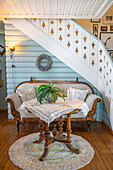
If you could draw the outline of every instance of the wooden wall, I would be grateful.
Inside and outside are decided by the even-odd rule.
[[[6,101],[5,103],[6,91],[6,70],[5,72],[6,68],[5,63],[6,65],[5,61],[6,57],[5,54],[2,56],[0,56],[0,70],[2,70],[2,74],[1,77],[3,81],[3,86],[4,87],[0,88],[0,110],[6,110],[7,108]],[[4,46],[5,48],[5,40],[4,27],[3,22],[0,21],[0,45]],[[0,48],[0,51],[4,50],[2,49],[4,48]]]
[[[5,24],[5,32],[6,46],[9,46],[12,42],[15,43],[16,47],[13,58],[12,60],[11,58],[8,51],[7,50],[6,61],[7,83],[7,93],[9,96],[12,92],[13,93],[15,86],[19,83],[23,81],[29,80],[32,75],[33,79],[46,80],[75,80],[77,76],[80,79],[78,80],[86,82],[86,80],[70,68],[50,53],[47,51],[45,49],[35,42],[18,30],[12,25],[8,24]],[[49,71],[43,72],[38,70],[35,63],[36,63],[36,58],[42,54],[46,54],[52,57],[53,63],[52,67]],[[95,116],[97,121],[102,121],[102,109],[101,104],[98,104],[97,111]],[[9,119],[11,119],[13,118],[9,110]],[[101,94],[94,88],[95,93],[99,95]],[[45,60],[42,64],[44,65],[46,64]],[[12,69],[12,65],[14,65],[14,66]]]

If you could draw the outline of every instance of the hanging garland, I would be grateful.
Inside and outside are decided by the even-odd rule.
[[[52,66],[52,62],[53,64],[51,57],[47,55],[43,54],[41,55],[38,57],[37,57],[36,61],[36,65],[40,71],[48,71]],[[41,60],[44,60],[42,59],[46,59],[48,63],[46,66],[42,66],[41,64]]]

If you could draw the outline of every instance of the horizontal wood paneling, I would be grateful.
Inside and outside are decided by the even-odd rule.
[[[36,64],[34,63],[18,63],[14,62],[16,68],[32,68],[36,67]],[[66,65],[64,63],[60,62],[56,62],[55,64],[55,61],[52,65],[54,68],[59,67],[57,68],[64,67],[65,69]],[[6,63],[6,67],[7,67],[11,68],[12,66],[12,64],[10,63]]]
[[[19,56],[15,56],[14,59],[15,62],[36,62],[36,56],[28,57],[30,56],[26,57],[22,56],[21,57]],[[55,62],[59,62],[59,59],[53,56],[51,56],[52,61]],[[8,63],[11,62],[12,62],[12,60],[10,56],[8,57],[6,58],[8,59],[6,59]],[[43,59],[42,62],[44,61]],[[45,61],[46,61],[46,60],[45,59]]]
[[[21,68],[15,68],[15,73],[25,73],[23,72],[31,73],[35,73],[33,72],[38,73],[43,73],[41,71],[35,68],[25,68],[19,69]],[[62,73],[60,72],[65,73],[75,73],[73,70],[67,67],[63,68],[56,68],[52,67],[49,71],[48,69],[48,72],[52,72],[57,73],[55,72],[60,73],[58,72]],[[8,73],[12,72],[13,68],[9,68],[9,67],[6,69]]]
[[[15,30],[15,27],[13,31],[12,29],[10,30],[5,30],[5,34],[8,35],[6,34],[11,35],[24,35],[24,33],[18,30]]]
[[[75,77],[75,73],[67,73],[65,74],[64,72],[63,76],[61,73],[58,73],[54,72],[56,73],[52,72],[51,74],[48,74],[47,72],[45,73],[32,73],[33,78],[34,77],[38,77],[41,76],[43,80],[43,76],[44,78],[47,77],[49,78],[47,79],[52,78],[56,78],[54,77],[60,78],[64,78],[64,79],[68,77],[76,78]],[[26,79],[29,79],[29,73],[25,72],[27,73],[16,73],[14,77],[16,78],[14,79],[24,79],[26,76]],[[12,73],[7,73],[7,79],[12,79]]]
[[[16,43],[14,44],[19,44],[21,47],[21,45],[24,46],[22,45],[29,46],[30,47],[32,43],[32,46],[37,46],[36,42],[32,40],[22,41],[16,40],[18,41],[13,41]],[[11,42],[6,40],[5,44],[6,42],[6,46],[9,46]],[[15,52],[16,54],[16,51]]]
[[[110,125],[109,119],[103,116],[103,120],[111,129],[111,123]]]
[[[7,30],[11,31],[9,30],[13,31],[11,30],[16,30],[16,27],[11,24],[5,24],[5,32]],[[17,31],[19,31],[18,29]]]
[[[42,51],[40,52],[47,51],[45,49],[39,46],[26,46],[22,45],[24,46],[16,46],[16,50],[15,48],[16,52],[16,53],[21,52],[35,52]],[[7,50],[6,53],[8,50],[7,48]]]
[[[20,57],[18,56],[25,57],[37,57],[42,54],[42,51],[32,52],[16,52],[16,50],[14,53],[14,57]],[[48,56],[53,56],[53,55],[49,53],[49,52],[44,49],[43,50],[43,54],[50,55]],[[7,51],[6,53],[7,57],[10,57],[9,53]],[[32,43],[32,42],[31,41],[31,43]]]
[[[6,59],[5,54],[2,56],[0,54],[0,70],[2,70],[1,77],[1,78],[3,81],[3,86],[4,87],[0,88],[0,109],[7,109],[7,106],[5,100],[7,94],[6,93],[6,74],[5,59]],[[3,22],[0,21],[0,45],[5,46],[5,42],[4,29]],[[1,51],[4,49],[0,47],[0,51]]]
[[[20,40],[21,41],[31,40],[30,39],[28,36],[24,35],[21,36],[19,35],[14,36],[16,35],[6,35],[7,42],[8,41],[12,42],[15,41],[19,40],[18,41]]]

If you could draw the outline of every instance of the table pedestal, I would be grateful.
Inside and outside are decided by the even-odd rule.
[[[43,134],[43,122],[41,119],[39,125],[40,129],[40,133],[39,140],[34,141],[33,143],[40,143],[44,140],[45,140],[44,151],[42,155],[39,160],[42,161],[43,161],[48,154],[49,152],[50,145],[56,141],[61,142],[65,144],[69,150],[77,154],[79,154],[80,150],[79,149],[75,149],[71,144],[71,113],[70,113],[67,115],[67,139],[65,139],[66,136],[64,135],[63,134],[63,128],[62,115],[59,119],[59,132],[57,132],[56,126],[55,124],[52,132],[53,136],[52,138],[50,135],[48,123],[45,123],[45,131]]]

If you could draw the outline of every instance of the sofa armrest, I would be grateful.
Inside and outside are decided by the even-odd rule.
[[[16,93],[14,93],[12,94],[7,97],[6,98],[6,102],[9,102],[11,106],[11,112],[15,119],[20,119],[20,115],[18,109],[22,103],[18,94]]]
[[[89,94],[86,99],[86,102],[88,106],[90,111],[88,113],[87,117],[88,117],[92,118],[94,115],[96,110],[96,106],[97,102],[101,102],[101,97],[95,94]]]

